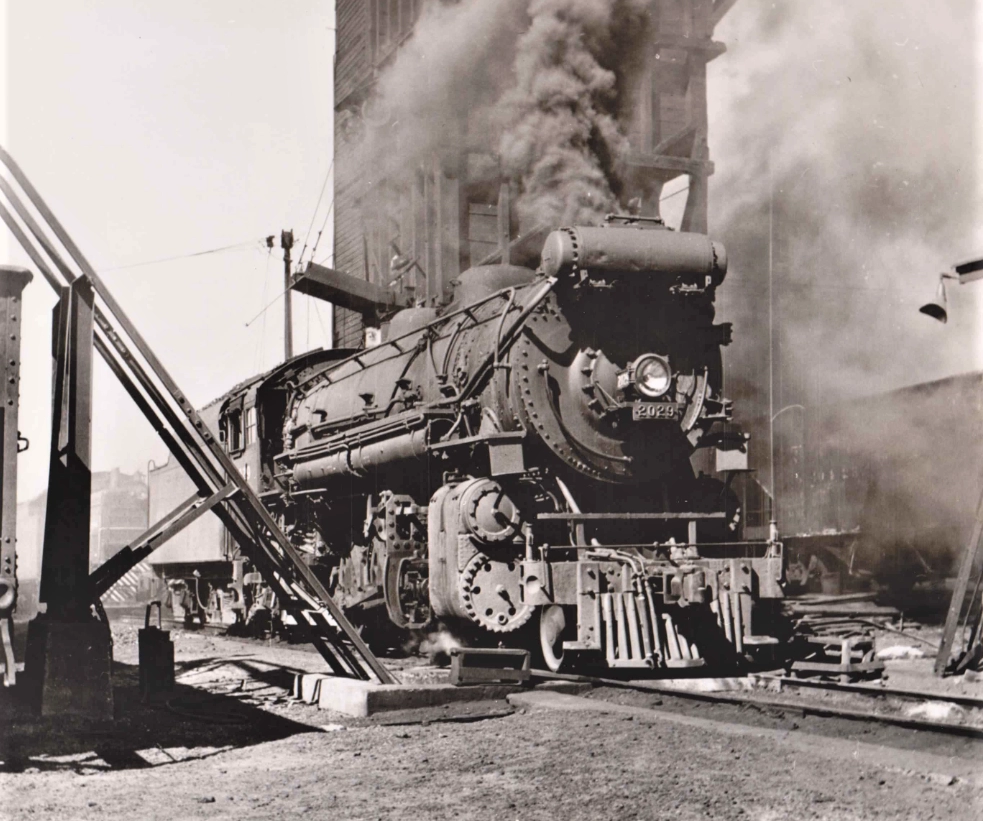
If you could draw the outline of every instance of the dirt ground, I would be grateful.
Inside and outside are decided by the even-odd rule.
[[[169,704],[140,705],[136,687],[135,632],[116,628],[116,723],[102,727],[29,719],[7,692],[0,699],[0,819],[296,819],[623,819],[980,819],[983,815],[983,741],[933,751],[932,764],[910,752],[912,739],[840,734],[784,716],[744,721],[741,716],[688,706],[686,716],[704,716],[692,725],[648,719],[642,714],[536,708],[512,711],[505,702],[350,719],[288,699],[289,669],[319,670],[319,658],[296,648],[261,645],[175,631],[180,686]],[[670,701],[598,691],[590,698],[623,709],[672,710]],[[979,762],[980,779],[965,777]]]

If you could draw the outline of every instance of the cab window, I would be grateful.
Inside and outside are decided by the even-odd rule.
[[[228,448],[231,453],[242,449],[243,443],[242,415],[240,411],[236,411],[228,414],[226,419]]]
[[[257,435],[257,411],[254,406],[245,410],[245,445],[247,446],[256,441]]]

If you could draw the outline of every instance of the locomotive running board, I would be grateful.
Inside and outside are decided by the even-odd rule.
[[[0,217],[57,294],[81,277],[87,279],[105,310],[95,305],[92,344],[197,487],[199,496],[214,510],[246,556],[252,560],[287,612],[310,629],[312,641],[336,675],[367,680],[373,675],[383,683],[397,683],[394,677],[370,650],[324,587],[294,548],[214,436],[10,154],[0,146],[0,160],[47,228],[46,232],[7,179],[0,177],[0,190],[17,216],[0,202]],[[185,525],[195,517],[182,514],[179,508],[151,529],[173,535],[180,520]],[[116,572],[112,567],[95,571],[98,579],[106,580]],[[75,265],[75,271],[59,252],[51,234]]]

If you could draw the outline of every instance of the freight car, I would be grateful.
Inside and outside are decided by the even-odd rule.
[[[937,582],[953,572],[953,563],[969,541],[983,468],[983,373],[969,373],[854,400],[794,410],[785,416],[779,431],[776,471],[779,523],[789,555],[789,580],[812,586],[824,584],[833,593],[844,583],[866,585],[906,594],[916,585]]]
[[[731,340],[731,326],[714,322],[714,296],[726,273],[725,249],[705,236],[671,231],[655,221],[610,217],[604,226],[564,228],[547,236],[538,270],[507,264],[476,267],[461,273],[448,304],[399,310],[381,324],[382,344],[362,350],[312,351],[233,389],[208,409],[233,460],[352,619],[369,627],[370,642],[382,624],[403,631],[446,629],[470,643],[538,644],[546,665],[660,670],[699,666],[730,667],[777,643],[784,568],[782,546],[774,539],[742,541],[740,512],[727,468],[741,469],[747,438],[728,429],[732,404],[722,396],[721,347]],[[165,547],[151,559],[161,578],[182,581],[190,610],[224,602],[242,621],[271,604],[226,537],[213,533],[207,545],[190,532],[185,544]],[[177,499],[157,499],[167,473],[150,473],[152,509],[165,509]],[[724,478],[714,478],[692,466],[714,452]]]

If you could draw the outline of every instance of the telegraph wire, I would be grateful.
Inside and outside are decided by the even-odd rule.
[[[689,186],[685,187],[665,196],[660,198],[659,203],[663,202],[678,195],[689,191]]]
[[[111,272],[158,264],[214,254],[228,251],[247,248],[251,246],[256,246],[261,250],[265,243],[265,237],[264,239],[252,240],[222,247],[169,257],[145,261],[126,265],[107,268],[102,268],[101,272]]]
[[[335,162],[333,157],[325,177],[317,200],[308,231],[306,232],[304,244],[298,258],[298,264],[302,264],[308,241],[311,235],[317,214],[320,207],[327,184],[331,176]],[[320,239],[320,232],[317,238]]]
[[[333,196],[330,202],[323,222],[311,251],[310,257],[312,261],[322,235],[326,227],[334,207],[335,201]]]
[[[291,289],[287,288],[281,292],[268,303],[251,319],[245,323],[245,327],[248,327],[259,318],[264,315],[266,311],[282,298]]]

